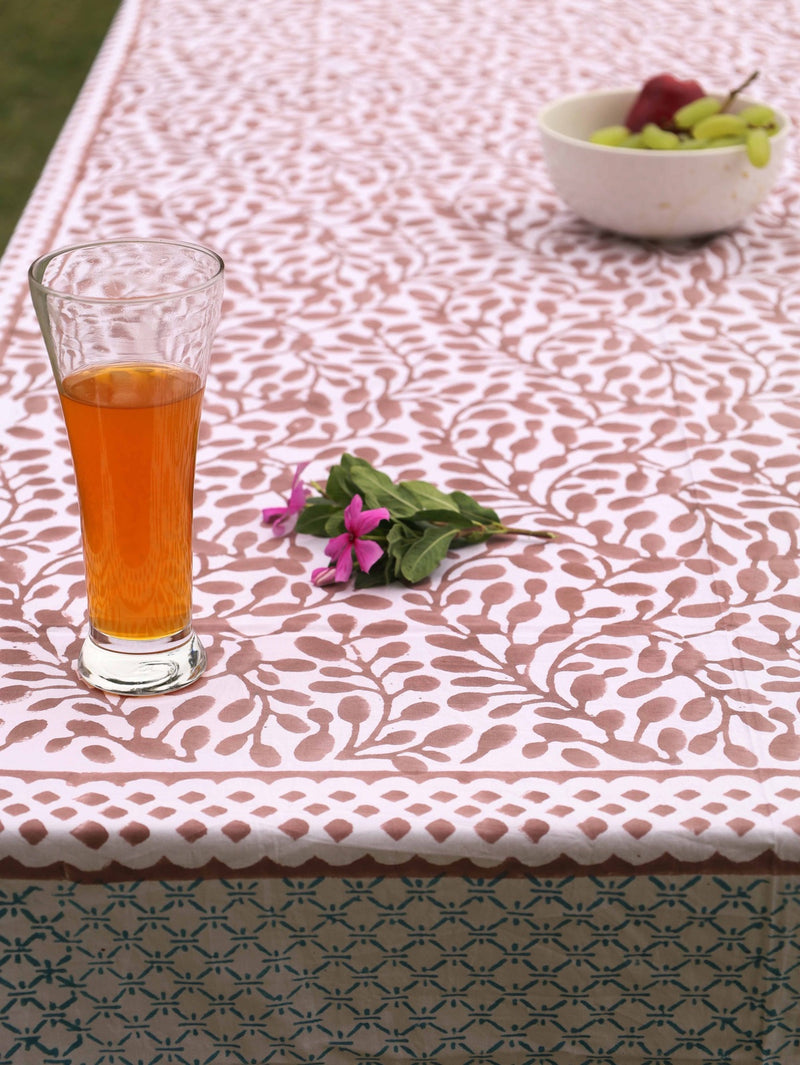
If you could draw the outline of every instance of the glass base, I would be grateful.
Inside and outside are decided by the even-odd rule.
[[[187,686],[199,678],[206,666],[206,653],[193,631],[179,644],[172,643],[161,649],[154,648],[152,643],[138,648],[135,641],[124,641],[130,645],[130,649],[120,650],[121,641],[115,641],[115,648],[101,646],[90,636],[85,640],[78,662],[78,673],[89,685],[109,693],[133,696],[140,696],[168,693]]]

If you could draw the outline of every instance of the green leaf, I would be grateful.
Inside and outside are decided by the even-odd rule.
[[[325,499],[314,498],[307,501],[303,510],[299,512],[296,528],[297,532],[318,536],[327,536],[327,523],[332,517],[339,516],[343,526],[342,509],[340,505]]]
[[[354,492],[345,468],[341,464],[331,467],[325,487],[325,493],[328,498],[344,506],[350,503]]]
[[[429,510],[419,510],[410,518],[401,520],[408,522],[419,522],[443,524],[456,529],[468,529],[472,527],[473,521],[463,515],[460,511],[453,509],[433,509]]]
[[[367,461],[351,458],[347,466],[348,475],[364,501],[366,509],[385,507],[389,510],[392,518],[407,517],[413,515],[418,508],[414,500],[385,474],[374,469]]]
[[[340,461],[342,474],[347,480],[354,493],[357,489],[356,478],[361,474],[368,476],[372,473],[379,474],[367,460],[345,453]]]
[[[405,552],[400,561],[400,570],[402,577],[412,583],[416,583],[429,575],[445,557],[452,541],[456,535],[456,529],[430,526]]]
[[[336,511],[330,515],[325,523],[323,535],[331,538],[345,532],[345,527],[343,511],[340,507]]]
[[[340,459],[340,463],[345,473],[349,474],[350,469],[354,465],[363,465],[370,466],[371,464],[366,460],[353,455],[351,453],[345,452]]]
[[[353,479],[362,495],[366,508],[371,509],[383,506],[389,510],[392,518],[412,517],[418,509],[416,502],[385,475],[373,470],[371,471],[357,471]]]
[[[458,511],[459,507],[449,494],[443,492],[433,485],[424,481],[405,481],[400,483],[398,487],[404,490],[408,497],[415,502],[420,510],[447,510]]]
[[[409,547],[419,539],[422,534],[421,530],[410,528],[401,522],[395,522],[390,525],[386,540],[386,551],[391,557],[399,562]]]
[[[385,553],[371,568],[367,574],[356,567],[354,575],[354,586],[358,589],[390,584],[397,576],[394,560]]]
[[[475,522],[482,524],[501,523],[498,514],[490,508],[484,507],[468,494],[458,491],[450,493],[450,497],[461,512]]]

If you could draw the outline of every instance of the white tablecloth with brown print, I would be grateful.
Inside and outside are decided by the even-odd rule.
[[[769,921],[779,898],[796,901],[800,853],[800,507],[800,257],[794,140],[775,192],[737,231],[677,244],[640,243],[595,230],[560,203],[545,172],[535,121],[540,106],[562,93],[638,82],[664,69],[727,89],[758,68],[757,95],[798,114],[796,3],[726,6],[661,0],[595,5],[586,0],[320,0],[126,0],[0,265],[0,670],[0,870],[14,919],[60,940],[46,909],[79,897],[111,900],[170,899],[170,882],[190,878],[203,925],[250,876],[261,901],[372,883],[372,896],[424,884],[438,900],[426,937],[471,883],[494,884],[506,922],[553,875],[571,916],[563,957],[575,988],[586,910],[603,903],[603,883],[624,894],[622,909],[657,933],[653,892],[695,889],[692,928],[706,962],[730,930],[732,898],[747,911],[749,985],[721,962],[715,980],[760,1006],[759,1028],[723,1016],[680,1025],[705,985],[689,978],[678,1013],[644,1019],[615,1049],[581,1033],[570,994],[555,1028],[531,1029],[527,980],[503,992],[510,1019],[495,1049],[458,1041],[455,1021],[438,1044],[403,1042],[386,1012],[372,1015],[401,1042],[381,1050],[280,1043],[281,1052],[215,1050],[226,1061],[646,1062],[751,1061],[797,1061],[798,998],[786,973],[800,966],[794,910],[781,929]],[[86,622],[76,492],[54,385],[27,293],[26,266],[41,252],[74,242],[131,235],[186,239],[210,245],[227,261],[226,297],[205,402],[196,481],[195,625],[209,652],[209,671],[187,692],[151,699],[117,699],[82,686],[73,670]],[[273,537],[260,512],[283,501],[299,463],[318,482],[345,452],[362,456],[398,480],[419,478],[471,494],[513,523],[555,532],[552,543],[507,536],[452,553],[424,583],[363,589],[312,584],[326,541],[308,536]],[[685,979],[667,964],[644,974],[621,960],[614,978],[629,988]],[[0,1062],[72,1061],[61,1043],[25,1058],[25,1023],[6,1022],[22,1040]],[[598,959],[618,924],[596,919],[591,947]],[[213,1061],[206,1052],[159,1048],[162,1061]],[[613,1007],[611,986],[597,978],[591,1009]],[[14,1009],[46,970],[19,976]],[[505,923],[503,952],[516,958],[514,923]],[[98,1046],[97,1062],[129,1061]]]

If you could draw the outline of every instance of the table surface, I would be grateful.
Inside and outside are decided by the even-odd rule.
[[[494,4],[477,0],[334,0],[298,5],[288,0],[126,0],[0,266],[0,597],[0,870],[8,875],[152,876],[167,872],[351,870],[796,868],[800,862],[798,487],[800,286],[795,142],[774,193],[736,232],[667,246],[595,231],[558,201],[543,166],[535,115],[549,98],[582,89],[636,83],[665,68],[724,89],[760,68],[758,95],[796,113],[800,96],[786,4],[703,6],[672,0]],[[73,672],[86,621],[77,507],[65,431],[26,287],[26,265],[42,251],[79,240],[133,235],[199,240],[227,261],[226,297],[205,403],[196,485],[195,624],[209,652],[209,672],[187,692],[151,699],[120,699],[83,687]],[[310,571],[325,562],[322,539],[271,536],[260,509],[281,504],[299,462],[319,481],[345,451],[365,457],[391,475],[469,492],[513,522],[556,532],[553,543],[507,537],[451,554],[423,584],[367,589],[313,586]]]

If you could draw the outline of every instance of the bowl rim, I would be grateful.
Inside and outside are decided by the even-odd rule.
[[[548,102],[537,112],[537,125],[540,132],[566,144],[583,146],[587,149],[603,153],[613,152],[615,156],[625,155],[660,158],[663,154],[647,148],[636,148],[596,144],[586,139],[561,132],[547,123],[548,115],[559,106],[584,100],[608,97],[635,98],[642,86],[623,86],[577,92],[564,95]],[[785,139],[792,127],[791,117],[780,106],[769,104],[779,122],[779,129],[770,137],[773,142]],[[744,144],[737,144],[710,149],[716,157],[740,152],[744,150]],[[743,94],[738,99],[745,107],[751,104],[764,103],[762,99]],[[697,158],[697,151],[669,153],[671,156]],[[723,98],[726,94],[712,92],[707,95]]]

